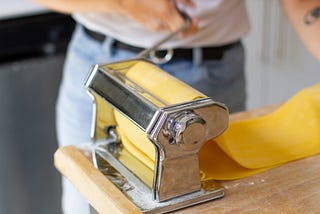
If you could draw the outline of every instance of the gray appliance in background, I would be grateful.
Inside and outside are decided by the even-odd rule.
[[[35,214],[39,213],[54,214],[61,213],[60,193],[61,195],[60,175],[55,169],[53,163],[53,155],[57,147],[55,128],[55,105],[65,54],[66,47],[74,27],[74,22],[69,16],[48,12],[42,14],[26,16],[12,19],[0,20],[0,168],[1,172],[0,181],[0,213],[19,213]]]

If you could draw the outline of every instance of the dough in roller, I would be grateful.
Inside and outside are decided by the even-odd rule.
[[[199,153],[200,168],[202,173],[202,180],[212,179],[221,180],[235,179],[245,177],[271,168],[283,163],[316,154],[320,152],[320,84],[302,90],[273,112],[267,115],[251,119],[243,120],[235,122],[230,122],[229,127],[222,135],[215,139],[206,142]],[[144,62],[137,62],[125,75],[143,88],[162,100],[168,105],[193,100],[205,96],[194,89],[171,76],[154,65]],[[145,133],[126,118],[114,110],[114,114],[123,143],[127,150],[153,170],[155,152],[153,144],[148,140]]]

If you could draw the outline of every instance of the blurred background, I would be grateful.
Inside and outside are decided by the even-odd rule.
[[[39,213],[54,214],[61,213],[60,208],[60,176],[53,166],[53,155],[57,148],[54,120],[55,110],[55,103],[67,44],[74,26],[72,18],[66,15],[58,14],[41,7],[27,0],[0,0],[0,163],[0,213]],[[251,31],[244,41],[247,55],[246,64],[248,100],[247,105],[249,110],[267,105],[284,102],[301,89],[320,81],[320,64],[306,51],[294,32],[279,6],[278,0],[259,1],[253,0],[246,0],[251,22]]]
[[[74,21],[68,16],[51,12],[26,0],[0,0],[0,124],[0,167],[1,171],[0,182],[0,213],[7,214],[57,214],[61,213],[60,196],[61,191],[60,184],[60,176],[53,166],[53,155],[57,147],[55,132],[55,103],[67,44],[73,31]]]

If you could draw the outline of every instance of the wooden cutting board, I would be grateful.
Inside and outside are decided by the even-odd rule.
[[[225,197],[174,212],[178,214],[201,213],[259,213],[320,213],[320,155],[316,155],[311,157],[291,162],[264,172],[246,178],[229,181],[221,182],[225,190]],[[90,204],[100,213],[140,213],[140,210],[130,201],[99,171],[95,169],[84,153],[75,147],[71,146],[58,148],[54,156],[55,165],[62,175],[68,178],[73,184],[87,199]],[[236,120],[258,116],[272,111],[279,106],[271,106],[251,111],[243,112],[231,115],[230,120]]]

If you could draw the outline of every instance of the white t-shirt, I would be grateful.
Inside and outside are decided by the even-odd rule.
[[[197,17],[199,20],[199,29],[196,33],[181,39],[175,38],[165,43],[161,48],[176,47],[192,47],[217,46],[229,43],[241,39],[249,30],[249,22],[246,9],[245,0],[194,0],[196,7],[195,9],[186,9],[185,11],[192,17]],[[125,43],[139,47],[148,48],[164,37],[168,33],[162,32],[151,32],[146,29],[140,24],[123,15],[117,14],[87,13],[77,13],[72,15],[78,23],[79,22],[91,30],[105,34]]]

